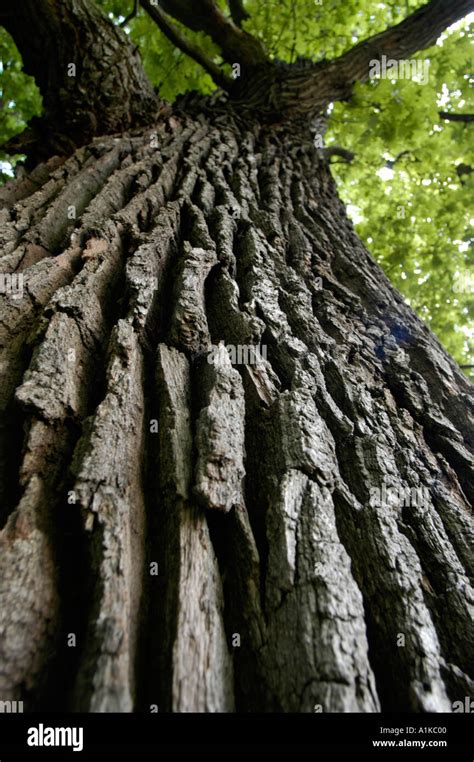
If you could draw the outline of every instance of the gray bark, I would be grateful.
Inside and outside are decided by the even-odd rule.
[[[372,712],[381,710],[447,711],[471,692],[473,674],[472,595],[473,387],[392,286],[356,236],[337,193],[326,159],[302,128],[271,133],[257,124],[235,124],[231,112],[189,109],[132,138],[97,140],[58,166],[53,162],[1,192],[1,270],[24,275],[24,297],[1,296],[2,409],[6,438],[0,457],[5,486],[0,539],[0,699],[25,699],[28,708],[58,705],[92,711],[199,711]],[[223,342],[228,346],[265,346],[261,362],[210,362],[210,352]],[[414,490],[424,501],[393,500],[394,490]],[[393,499],[375,499],[386,485]]]
[[[43,99],[42,116],[33,118],[24,132],[13,137],[4,148],[11,153],[27,153],[30,167],[57,154],[68,156],[78,147],[87,143],[96,135],[119,133],[135,127],[152,123],[161,105],[144,72],[138,51],[122,31],[111,22],[91,0],[24,0],[20,3],[9,0],[2,0],[0,11],[0,23],[11,35],[22,56],[25,71],[34,77]]]

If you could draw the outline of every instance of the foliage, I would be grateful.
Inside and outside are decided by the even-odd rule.
[[[0,29],[0,146],[16,134],[24,130],[28,121],[35,115],[39,114],[41,110],[41,96],[32,77],[25,74],[22,70],[22,59],[11,37],[1,26]],[[22,157],[18,156],[12,156],[0,148],[0,183],[11,177],[12,173],[11,167]]]
[[[273,57],[287,61],[294,61],[299,56],[317,61],[341,55],[359,41],[401,21],[421,4],[412,0],[401,3],[369,3],[362,0],[319,0],[248,0],[245,5],[251,17],[246,23],[248,31],[259,36],[263,41]]]
[[[473,174],[461,174],[463,168],[474,166],[472,143],[469,138],[474,125],[440,119],[439,111],[466,112],[468,82],[466,74],[471,60],[472,37],[463,25],[448,34],[443,35],[442,44],[432,47],[426,54],[430,61],[430,76],[428,84],[422,86],[411,80],[378,80],[356,87],[351,103],[336,103],[332,112],[328,142],[340,145],[356,154],[352,164],[336,163],[333,168],[340,185],[340,191],[355,219],[358,232],[396,286],[416,311],[430,326],[451,354],[463,365],[474,363],[474,253],[471,231],[473,219],[468,220],[469,200],[473,193]]]
[[[417,57],[430,60],[429,81],[425,86],[411,80],[377,80],[356,86],[351,102],[333,104],[326,142],[352,151],[356,155],[351,164],[332,158],[334,172],[359,234],[397,287],[460,364],[474,364],[474,271],[474,252],[469,238],[468,199],[472,195],[473,175],[462,171],[474,165],[468,140],[472,124],[442,120],[438,111],[466,112],[471,39],[466,21],[445,33],[437,45]],[[272,57],[291,62],[302,56],[317,61],[340,55],[359,41],[399,22],[420,5],[418,0],[399,2],[367,2],[363,0],[246,0],[245,6],[250,16],[244,27],[263,40]],[[148,76],[164,98],[173,101],[179,94],[194,89],[208,94],[215,88],[209,76],[193,61],[174,48],[142,10],[124,29],[140,49]],[[21,73],[21,60],[10,38],[0,29],[0,47],[3,63],[0,73],[0,91],[5,110],[0,119],[0,143],[21,129],[40,108],[40,97],[31,79]],[[115,23],[122,21],[133,8],[133,0],[96,0]],[[206,36],[183,30],[218,64],[223,65],[218,49]],[[225,0],[218,0],[224,11],[228,8]]]
[[[125,29],[139,48],[146,73],[159,92],[162,99],[174,101],[178,95],[194,90],[207,94],[216,89],[210,76],[195,62],[175,47],[142,9]],[[133,0],[129,0],[128,8],[124,0],[98,0],[98,3],[115,23],[121,23],[133,8]],[[207,55],[214,58],[218,64],[222,62],[219,50],[209,38],[199,33],[192,33],[173,19],[173,24],[196,42],[206,51]]]

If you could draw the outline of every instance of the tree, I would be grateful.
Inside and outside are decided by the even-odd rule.
[[[89,0],[26,0],[20,5],[4,1],[0,16],[42,93],[43,111],[9,147],[27,156],[27,170],[1,190],[3,415],[0,622],[0,697],[25,700],[27,706],[98,711],[202,711],[371,712],[380,710],[451,711],[452,703],[472,694],[472,574],[473,386],[383,273],[355,233],[330,172],[331,153],[323,145],[329,103],[346,100],[382,55],[399,62],[432,45],[444,29],[473,9],[472,1],[431,0],[388,29],[360,42],[333,60],[283,62],[271,57],[261,39],[249,31],[251,3],[198,0],[139,4],[170,42],[206,69],[220,89],[210,95],[188,94],[169,106],[151,88],[133,43]]]

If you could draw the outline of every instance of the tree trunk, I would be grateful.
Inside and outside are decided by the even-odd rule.
[[[230,110],[207,110],[204,102],[188,98],[186,109],[135,137],[102,137],[61,164],[57,159],[2,191],[2,270],[23,276],[23,293],[4,296],[1,315],[3,384],[1,402],[7,434],[0,460],[6,486],[0,542],[0,698],[23,699],[27,708],[78,709],[89,711],[197,711],[372,712],[380,710],[451,711],[451,702],[472,694],[472,500],[473,387],[391,285],[353,231],[322,152],[316,149],[308,132],[239,123]],[[258,361],[248,348],[261,347]]]
[[[120,30],[89,0],[22,0],[20,4],[14,0],[2,0],[0,11],[0,23],[11,35],[22,54],[25,71],[34,77],[43,97],[43,111],[41,117],[35,117],[24,132],[12,138],[5,149],[13,153],[27,153],[30,167],[56,154],[70,155],[74,149],[89,142],[94,136],[122,132],[131,128],[153,122],[159,107],[159,102],[144,72],[138,51]]]

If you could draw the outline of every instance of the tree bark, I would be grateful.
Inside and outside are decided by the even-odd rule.
[[[10,141],[5,150],[27,154],[31,166],[56,154],[68,156],[78,147],[87,143],[95,136],[122,132],[131,128],[153,122],[159,109],[159,102],[144,72],[138,51],[127,39],[123,32],[104,16],[94,3],[87,0],[24,0],[20,3],[9,0],[3,0],[0,10],[0,23],[10,33],[22,55],[25,71],[34,77],[43,97],[43,114],[32,121],[25,132]]]
[[[306,128],[271,130],[188,96],[184,110],[133,136],[99,138],[58,166],[53,161],[1,191],[2,271],[23,275],[23,296],[4,295],[1,308],[3,386],[1,402],[6,433],[0,459],[6,485],[0,542],[0,698],[25,700],[27,709],[41,707],[95,711],[269,711],[300,712],[450,711],[452,702],[473,694],[472,589],[473,387],[387,279],[357,237],[339,199],[324,152],[316,149]],[[229,348],[265,347],[258,363],[214,354],[221,341]],[[397,499],[398,489],[425,496],[422,501]]]

